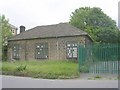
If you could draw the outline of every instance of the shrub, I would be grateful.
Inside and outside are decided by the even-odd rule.
[[[16,70],[17,71],[22,71],[26,70],[27,65],[21,65],[17,67]]]
[[[103,77],[96,75],[98,76],[93,77],[95,78],[99,78],[98,79]]]
[[[89,69],[87,65],[83,65],[81,66],[80,67],[80,72],[85,73],[89,72]]]

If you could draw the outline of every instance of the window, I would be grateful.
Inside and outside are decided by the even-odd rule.
[[[70,59],[77,59],[77,49],[78,43],[75,41],[69,41],[71,42],[67,42],[67,58]]]
[[[19,49],[20,51],[19,45],[13,45],[12,52],[12,58],[16,60],[18,60],[20,57]]]
[[[14,33],[14,30],[11,32]]]
[[[48,57],[48,43],[38,43],[40,44],[36,44],[35,57],[37,59],[47,59]]]

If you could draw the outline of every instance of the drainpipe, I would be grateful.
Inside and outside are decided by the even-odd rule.
[[[26,44],[27,46],[27,41],[25,41],[25,60],[27,60],[27,51]]]
[[[56,44],[57,48],[57,59],[59,59],[59,47],[58,38],[56,36],[57,42]]]

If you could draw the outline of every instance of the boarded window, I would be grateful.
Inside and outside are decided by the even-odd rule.
[[[38,43],[40,44],[36,44],[35,48],[36,46],[35,54],[35,58],[38,59],[47,59],[48,57],[48,43]]]
[[[13,44],[12,53],[12,58],[16,60],[19,60],[20,56],[19,49],[20,51],[20,48],[18,44],[14,45]]]
[[[71,41],[67,42],[67,58],[70,59],[77,59],[77,50],[78,42],[74,41]]]

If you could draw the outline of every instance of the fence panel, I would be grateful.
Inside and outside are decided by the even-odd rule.
[[[81,46],[81,44],[78,48],[78,58],[79,68],[80,72],[84,72],[85,74],[85,72],[94,73],[119,73],[119,65],[118,65],[120,58],[119,56],[120,52],[120,45],[119,47],[117,43],[116,45],[114,44],[93,44],[95,45],[91,45]]]

